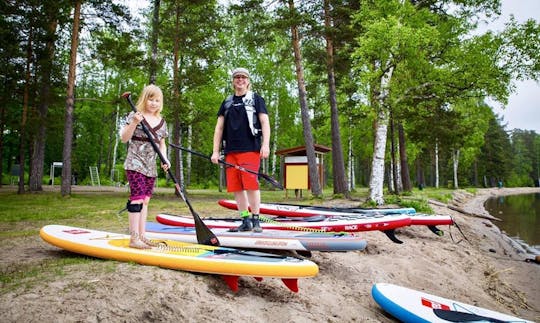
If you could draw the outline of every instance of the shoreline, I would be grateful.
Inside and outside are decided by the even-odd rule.
[[[537,256],[540,255],[540,250],[528,244],[524,241],[515,239],[500,229],[497,225],[497,221],[501,221],[500,219],[494,216],[487,211],[484,206],[487,200],[501,196],[528,194],[540,193],[540,188],[527,188],[499,188],[479,189],[474,195],[464,191],[456,191],[454,194],[454,198],[451,204],[463,209],[467,213],[494,221],[493,224],[500,230],[501,234],[517,251],[519,253],[529,254],[533,256]]]

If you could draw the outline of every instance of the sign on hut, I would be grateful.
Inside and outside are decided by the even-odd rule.
[[[296,198],[302,197],[302,190],[311,188],[308,167],[306,146],[299,146],[297,147],[289,148],[276,151],[276,155],[281,156],[281,172],[287,198],[288,194],[288,190],[295,190],[295,194]],[[314,146],[321,188],[324,187],[325,182],[324,161],[324,154],[330,152],[331,148],[321,145],[315,144]]]

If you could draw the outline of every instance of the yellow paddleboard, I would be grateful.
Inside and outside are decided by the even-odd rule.
[[[297,278],[314,277],[318,272],[318,265],[308,260],[266,253],[190,243],[170,240],[152,240],[159,245],[150,249],[142,249],[130,248],[128,235],[62,225],[46,225],[39,232],[43,240],[55,246],[72,252],[105,259],[138,263],[144,265],[151,265],[165,268],[204,273],[223,275],[232,290],[237,290],[238,286],[237,282],[239,276],[249,276],[259,278],[268,277],[281,278],[292,291],[298,291]]]

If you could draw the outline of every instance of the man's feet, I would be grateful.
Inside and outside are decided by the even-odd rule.
[[[242,224],[236,228],[232,228],[228,231],[232,232],[236,232],[240,231],[242,232],[247,231],[251,231],[252,229],[252,223],[250,218],[248,216],[242,218]]]
[[[259,215],[254,214],[252,217],[253,232],[255,232],[259,233],[263,231],[260,225],[259,220]]]

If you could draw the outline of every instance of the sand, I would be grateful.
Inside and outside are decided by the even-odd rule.
[[[6,322],[283,322],[397,322],[373,301],[370,292],[373,284],[379,282],[393,283],[535,321],[540,321],[540,265],[523,260],[535,257],[527,254],[501,232],[483,208],[484,201],[491,196],[540,192],[538,188],[481,189],[474,196],[463,191],[458,192],[449,207],[437,203],[431,204],[436,212],[453,216],[463,235],[454,227],[441,227],[445,232],[444,237],[437,236],[424,227],[409,227],[398,229],[397,236],[405,242],[401,245],[391,242],[382,232],[364,232],[359,234],[369,242],[365,251],[341,253],[314,252],[311,260],[318,264],[320,272],[316,277],[299,280],[299,293],[290,292],[278,279],[267,279],[260,282],[248,277],[240,278],[240,290],[234,294],[219,277],[95,259],[59,266],[52,265],[72,255],[42,241],[38,236],[4,239],[0,260],[1,272],[15,272],[22,264],[37,263],[44,272],[41,283],[28,283],[26,278],[8,290],[3,280],[0,299],[1,321]]]

